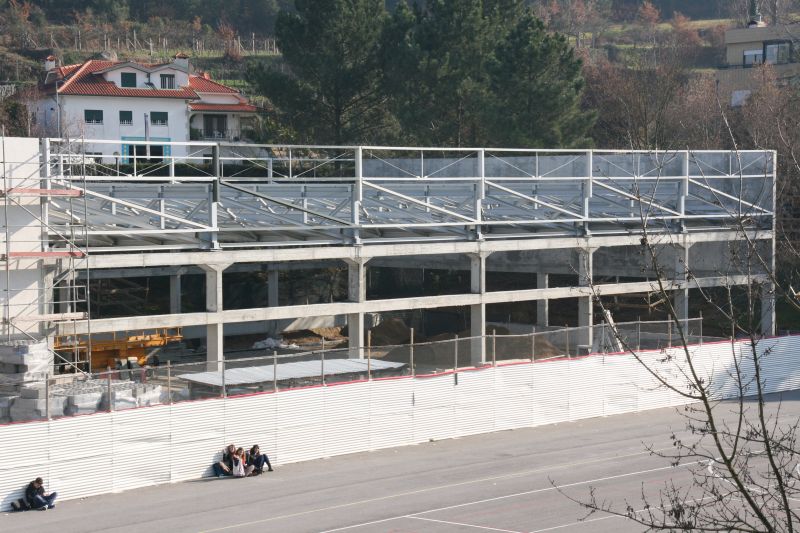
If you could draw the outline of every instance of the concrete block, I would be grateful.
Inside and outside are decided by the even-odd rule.
[[[22,387],[20,390],[20,397],[24,399],[45,399],[47,393],[45,387]]]

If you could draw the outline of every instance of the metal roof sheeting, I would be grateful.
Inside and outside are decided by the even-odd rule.
[[[269,382],[275,381],[273,365],[236,368],[225,370],[225,386]],[[277,365],[277,381],[296,379],[320,377],[322,375],[323,365],[321,361],[298,361],[300,362],[282,363]],[[324,375],[333,375],[353,373],[366,373],[368,369],[368,363],[366,359],[333,359],[324,361]],[[193,382],[216,386],[222,386],[222,377],[219,371],[206,372],[177,375],[178,378]],[[376,371],[402,368],[406,364],[377,360],[371,360],[371,370]]]

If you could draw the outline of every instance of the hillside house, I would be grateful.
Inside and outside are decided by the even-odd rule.
[[[716,72],[722,94],[730,95],[730,104],[736,106],[741,105],[758,84],[758,78],[751,68],[763,64],[771,64],[779,81],[783,83],[792,83],[800,77],[800,58],[794,37],[800,29],[800,25],[784,26],[769,26],[759,20],[750,23],[748,27],[729,29],[725,35],[726,56],[724,66]]]
[[[257,108],[236,90],[214,81],[207,74],[191,72],[188,56],[177,54],[173,61],[164,63],[144,63],[129,61],[89,60],[84,63],[57,67],[54,56],[48,57],[45,64],[46,76],[41,88],[41,96],[32,105],[35,119],[46,135],[54,137],[82,137],[90,139],[116,140],[120,143],[88,145],[87,149],[94,155],[121,156],[123,160],[133,155],[144,156],[145,147],[130,142],[137,141],[185,142],[191,140],[209,140],[231,142],[252,142],[257,122]],[[171,155],[183,157],[185,153],[173,153],[170,144],[151,146],[147,155],[153,159]]]

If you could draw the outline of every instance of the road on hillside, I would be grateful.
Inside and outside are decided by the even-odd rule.
[[[578,505],[554,488],[554,483],[572,497],[585,500],[591,486],[596,488],[599,496],[622,505],[625,497],[635,505],[642,490],[657,491],[666,480],[688,480],[686,467],[672,468],[666,460],[649,455],[644,445],[669,450],[671,430],[683,432],[684,420],[674,408],[461,438],[283,466],[268,475],[244,479],[207,479],[62,502],[52,511],[0,515],[0,532],[17,532],[227,532],[266,531],[285,532],[483,532],[601,532],[642,531],[642,527],[622,519],[596,514],[582,520],[587,514]],[[770,396],[773,408],[782,400],[781,418],[796,420],[800,415],[800,391]]]

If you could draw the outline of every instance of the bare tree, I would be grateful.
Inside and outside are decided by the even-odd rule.
[[[797,444],[799,421],[781,418],[780,401],[769,403],[766,378],[773,345],[762,331],[763,306],[772,306],[776,297],[798,311],[800,302],[790,283],[776,276],[772,243],[773,224],[760,224],[757,206],[772,202],[771,180],[765,179],[763,189],[745,186],[748,155],[740,151],[724,110],[718,103],[718,111],[734,149],[738,198],[725,197],[718,187],[708,186],[714,204],[726,207],[727,219],[739,235],[722,257],[715,257],[720,264],[718,275],[732,280],[717,292],[697,286],[702,302],[716,312],[730,339],[730,367],[723,370],[705,368],[695,346],[690,344],[685,313],[672,298],[674,289],[703,275],[679,256],[680,243],[670,231],[660,231],[654,216],[655,195],[665,168],[681,153],[651,153],[657,162],[658,176],[655,186],[632,186],[640,207],[640,252],[644,268],[653,273],[653,290],[672,324],[675,349],[664,350],[658,357],[643,356],[621,332],[610,326],[617,341],[647,372],[661,388],[680,396],[686,404],[681,410],[685,423],[686,434],[675,432],[671,435],[672,447],[668,452],[648,445],[650,453],[669,462],[677,471],[659,490],[642,486],[638,500],[614,501],[605,499],[599,489],[593,487],[587,495],[565,494],[592,514],[598,512],[627,518],[649,530],[694,531],[793,532],[800,524],[796,501],[800,496],[800,458]],[[606,307],[598,289],[593,300],[605,311]],[[765,178],[770,177],[772,160],[762,168]],[[703,166],[689,162],[701,174]],[[707,176],[699,177],[700,183],[711,181]]]

